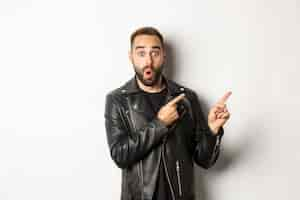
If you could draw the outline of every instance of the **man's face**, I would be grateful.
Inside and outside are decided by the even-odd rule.
[[[139,35],[135,37],[133,42],[131,51],[129,53],[129,57],[134,67],[134,69],[138,79],[146,86],[153,86],[158,82],[161,75],[163,69],[163,65],[165,57],[165,53],[161,43],[157,36],[149,35]]]

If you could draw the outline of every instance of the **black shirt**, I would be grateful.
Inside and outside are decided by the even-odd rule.
[[[152,200],[169,200],[171,199],[171,195],[168,183],[165,172],[163,166],[162,159],[160,159],[159,162],[160,162],[159,167],[159,171],[156,185]],[[147,97],[148,102],[151,106],[155,114],[156,113],[157,113],[162,106],[164,105],[167,92],[167,90],[166,88],[161,91],[157,93],[150,93],[143,91],[142,90],[143,94]]]

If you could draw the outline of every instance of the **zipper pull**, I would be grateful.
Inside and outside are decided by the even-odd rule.
[[[182,188],[180,176],[180,169],[179,162],[177,159],[176,163],[176,167],[177,177],[179,192],[179,196],[182,196]]]

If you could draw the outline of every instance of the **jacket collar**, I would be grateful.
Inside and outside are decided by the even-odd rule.
[[[136,76],[134,76],[134,77],[124,84],[121,88],[121,92],[124,94],[134,94],[142,92],[137,83]],[[165,84],[169,94],[172,96],[178,95],[180,93],[184,92],[185,89],[182,87],[181,87],[174,82],[168,79],[163,75],[162,77]]]

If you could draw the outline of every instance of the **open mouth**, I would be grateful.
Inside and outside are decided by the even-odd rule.
[[[145,79],[149,79],[153,77],[153,73],[154,73],[152,69],[148,68],[144,70],[144,75]]]

